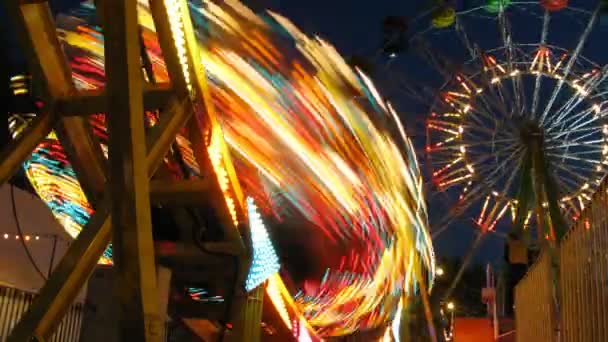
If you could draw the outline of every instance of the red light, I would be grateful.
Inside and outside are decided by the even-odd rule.
[[[176,253],[176,244],[172,242],[167,241],[157,242],[157,251],[159,255],[175,255]]]

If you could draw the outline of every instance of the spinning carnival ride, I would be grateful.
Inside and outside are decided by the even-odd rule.
[[[453,204],[449,213],[432,224],[434,237],[444,231],[455,218],[472,217],[480,233],[471,250],[475,250],[485,232],[497,232],[497,227],[509,226],[520,238],[535,230],[538,246],[547,241],[559,241],[573,221],[577,219],[607,171],[608,160],[607,85],[608,69],[584,56],[605,57],[600,48],[607,16],[605,3],[594,4],[588,8],[568,7],[568,1],[551,1],[490,1],[485,4],[435,2],[435,7],[406,26],[385,25],[385,45],[394,70],[399,69],[400,55],[409,81],[402,89],[430,113],[426,125],[426,151],[433,187]],[[424,63],[429,67],[423,71],[411,69]],[[506,223],[507,216],[514,224]]]
[[[431,284],[434,274],[434,256],[427,228],[425,203],[422,194],[422,183],[413,149],[391,104],[383,100],[367,75],[348,67],[331,45],[318,38],[309,38],[286,19],[274,13],[258,16],[236,1],[226,1],[222,5],[209,1],[185,1],[164,0],[175,47],[182,62],[182,72],[191,92],[195,116],[204,110],[216,112],[219,122],[212,122],[210,131],[199,132],[206,137],[208,153],[235,225],[240,224],[234,207],[245,206],[252,245],[253,262],[245,286],[248,291],[262,284],[285,325],[302,341],[352,333],[356,330],[387,327],[404,304],[404,298],[418,291],[418,284]],[[51,133],[24,166],[30,182],[71,236],[76,236],[93,212],[57,139]],[[103,37],[92,3],[84,3],[78,10],[58,18],[58,34],[71,64],[73,81],[80,90],[104,88]],[[280,269],[280,246],[274,246],[265,223],[280,222],[289,227],[291,219],[300,216],[311,231],[321,232],[327,244],[340,252],[323,261],[324,273],[301,284],[288,285],[282,280],[295,270]],[[144,74],[147,81],[153,83],[169,81],[147,1],[140,1],[139,16]],[[175,178],[202,178],[194,148],[184,134],[178,136],[164,164]],[[91,116],[90,123],[106,155],[107,132],[104,113]],[[196,49],[205,70],[192,70],[185,61],[188,49]],[[12,120],[13,133],[17,136],[28,119],[16,115]],[[233,158],[238,180],[229,178],[225,158]],[[159,113],[152,111],[143,117],[148,128],[159,120]],[[209,81],[209,88],[194,86],[200,75]],[[228,184],[235,181],[245,195],[241,198]],[[111,263],[110,247],[101,262]],[[192,296],[197,298],[205,289],[192,289]]]

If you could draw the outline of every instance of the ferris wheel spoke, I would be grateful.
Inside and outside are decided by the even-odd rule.
[[[433,49],[431,43],[426,40],[420,36],[411,39],[412,44],[415,50],[422,59],[428,64],[432,67],[439,71],[444,78],[446,80],[450,79],[452,74],[452,70],[450,70],[453,64],[449,59],[444,56],[436,50]]]
[[[464,25],[461,21],[459,16],[457,16],[454,23],[456,32],[458,36],[464,45],[468,52],[471,58],[475,58],[476,56],[475,47],[474,49],[473,45],[469,39],[465,29]]]
[[[593,140],[582,142],[566,142],[559,145],[550,145],[546,147],[545,146],[545,150],[550,150],[566,148],[571,147],[586,147],[595,146],[604,142],[606,140],[602,139],[596,139],[598,140]]]
[[[533,120],[536,116],[536,113],[538,108],[540,96],[541,80],[541,72],[536,73],[532,104],[531,112],[530,114]],[[540,46],[544,47],[546,43],[549,27],[550,20],[551,16],[549,11],[545,11],[543,18],[543,22],[541,34]],[[535,58],[539,58],[541,53],[540,49]]]
[[[559,123],[579,105],[584,101],[585,97],[578,94],[577,96],[573,96],[558,110],[555,113],[549,121],[548,120],[546,126],[551,127]]]
[[[581,186],[581,184],[573,179],[569,177],[566,177],[556,174],[555,173],[554,178],[556,182],[559,186],[559,189],[565,194],[574,194],[578,192]]]
[[[422,104],[427,104],[431,102],[435,95],[427,87],[423,85],[413,81],[409,78],[403,75],[394,76],[392,72],[389,72],[389,79],[397,78],[396,82],[398,89],[399,89],[408,95],[408,96]]]
[[[591,130],[596,130],[601,131],[603,128],[598,125],[591,125],[598,122],[599,118],[595,115],[589,112],[580,114],[580,116],[573,116],[572,120],[567,120],[569,121],[576,120],[572,122],[565,122],[561,124],[558,131],[555,129],[551,130],[547,129],[546,134],[549,141],[553,141],[562,140],[568,141],[568,137],[574,134]]]
[[[567,167],[572,170],[583,172],[585,173],[594,172],[594,170],[584,166],[580,165],[578,164],[580,163],[567,163]],[[566,164],[565,160],[563,164],[566,165]],[[597,169],[597,164],[596,167]]]
[[[488,94],[487,100],[489,100],[499,111],[506,118],[510,117],[509,112],[505,104],[505,98],[502,92],[502,86],[500,83],[496,84],[491,81],[495,78],[489,74],[489,69],[484,62],[481,75],[482,74],[481,78],[486,89],[490,89],[483,94]],[[487,57],[481,52],[483,51],[478,51],[478,57],[476,57],[482,61]]]
[[[547,115],[550,111],[554,104],[557,97],[570,73],[573,66],[577,60],[591,32],[596,19],[599,7],[593,13],[590,18],[588,22],[587,26],[582,34],[576,47],[574,51],[563,70],[563,75],[558,82],[546,107],[540,118],[540,122],[543,123]]]
[[[463,128],[463,135],[465,131],[466,133],[467,134],[474,134],[473,132],[483,133],[487,133],[490,137],[495,135],[498,133],[497,130],[503,127],[499,127],[498,122],[494,122],[494,127],[495,125],[496,129],[489,128],[484,125],[470,125],[462,126]]]
[[[468,94],[457,93],[458,95],[467,97],[466,98],[470,100],[460,109],[466,114],[472,112],[479,114],[479,117],[495,120],[495,115],[489,114],[496,112],[493,108],[505,107],[504,104],[497,103],[495,99],[486,97],[483,93],[479,94],[477,89],[479,89],[476,83],[467,76],[463,74],[458,74],[457,78],[462,86],[467,90]],[[481,109],[478,109],[478,104],[481,105]],[[474,104],[474,100],[480,100]],[[472,87],[476,89],[471,89]]]
[[[496,94],[498,95],[498,99],[497,100],[500,106],[499,107],[502,111],[504,115],[504,116],[509,118],[512,116],[510,111],[507,108],[506,103],[510,103],[511,102],[507,102],[506,98],[505,93],[508,93],[502,84],[503,83],[498,83],[493,87],[491,88],[496,89]],[[504,93],[503,92],[504,89]]]
[[[557,168],[566,172],[575,178],[576,178],[586,183],[587,179],[587,178],[581,175],[580,172],[575,172],[577,171],[572,170],[572,168],[578,169],[580,168],[573,166],[575,165],[566,166],[563,162],[561,163],[553,163],[552,165]],[[582,170],[581,171],[591,172],[592,170],[581,168]],[[574,184],[578,184],[577,182],[573,182]]]
[[[478,95],[473,99],[478,100],[472,106],[471,110],[480,115],[491,120],[495,120],[495,115],[490,114],[497,112],[492,108],[498,108],[503,106],[495,101],[492,97],[485,96],[485,93]],[[479,105],[482,109],[478,109]]]
[[[597,113],[597,110],[592,107],[590,107],[576,113],[572,114],[566,118],[559,124],[560,126],[555,126],[547,128],[547,133],[551,133],[553,131],[558,128],[562,133],[559,134],[567,135],[567,131],[574,131],[578,129],[594,122],[598,121],[600,117]],[[585,120],[582,125],[580,123]]]
[[[587,147],[584,151],[570,151],[569,148],[554,152],[550,152],[553,153],[562,155],[570,155],[579,157],[583,156],[590,156],[588,155],[594,156],[601,155],[603,148],[598,146],[589,146],[591,147]],[[564,162],[563,158],[561,162]]]
[[[510,175],[505,184],[505,187],[503,191],[506,194],[511,187],[512,184],[516,176],[520,173],[516,170],[520,170],[524,160],[523,155],[524,154],[520,154],[519,159],[518,157],[515,163],[514,162],[514,167],[510,169],[513,170]]]
[[[520,158],[522,153],[518,153],[523,150],[523,146],[516,149],[496,166],[486,166],[480,169],[484,171],[490,169],[489,173],[483,176],[486,179],[492,179],[499,172],[504,172],[506,166],[512,161],[519,156]],[[476,168],[476,174],[483,174],[483,172],[478,173]]]
[[[558,184],[560,188],[565,190],[565,193],[572,193],[576,192],[577,188],[577,184],[573,185],[569,184],[565,181],[564,182],[564,178],[556,176],[555,179]]]
[[[475,121],[476,125],[470,123],[462,126],[464,130],[471,129],[475,131],[482,132],[486,132],[493,136],[497,134],[505,134],[505,136],[510,136],[510,134],[514,133],[514,126],[512,125],[512,121],[505,118],[504,120],[500,120],[496,116],[492,116],[488,113],[484,113],[483,117],[477,115],[473,115],[467,116]],[[483,112],[472,110],[468,113],[477,113],[482,114]]]
[[[466,144],[479,144],[476,146],[481,146],[485,145],[490,146],[494,146],[498,143],[505,142],[512,142],[512,144],[516,144],[520,140],[518,136],[514,134],[509,134],[505,128],[501,126],[494,126],[497,128],[490,128],[475,126],[479,129],[468,129],[463,130],[463,133],[466,133]],[[478,143],[474,143],[471,141],[476,139],[482,140]]]
[[[500,110],[498,112],[506,118],[511,118],[512,116],[511,111],[508,110],[506,103],[508,103],[506,99],[505,93],[509,94],[508,93],[501,82],[494,84],[490,78],[488,78],[487,72],[484,78],[486,88],[491,89],[487,92],[488,96],[483,98],[487,101],[486,104],[488,106],[493,105],[496,109]]]
[[[573,96],[561,109],[556,112],[555,119],[548,125],[551,127],[558,123],[562,120],[568,115],[581,103],[587,98],[587,94],[594,92],[599,85],[605,80],[608,75],[608,69],[603,69],[600,75],[594,76],[588,80],[582,88],[577,92],[577,96]],[[600,104],[592,104],[591,109],[598,112],[601,108]]]
[[[467,148],[474,147],[483,145],[487,145],[490,143],[487,141],[480,141],[473,143],[473,142],[462,144]],[[498,139],[494,140],[494,143],[510,143],[508,142],[514,143],[519,141],[519,139],[510,137],[511,138]]]
[[[522,99],[524,101],[525,96],[521,86],[521,77],[518,71],[514,67],[514,48],[512,38],[511,26],[509,21],[505,14],[504,8],[502,6],[498,16],[498,21],[503,45],[506,49],[507,63],[507,70],[511,77],[511,82],[513,90],[513,98],[516,110],[516,111],[520,116],[523,111]],[[513,111],[510,111],[511,116],[509,118],[513,115]]]
[[[452,155],[451,153],[459,151],[461,148],[461,146],[467,149],[476,147],[489,145],[490,143],[484,139],[480,141],[476,142],[471,142],[463,143],[456,145],[451,145],[447,144],[439,146],[432,147],[432,152],[438,153],[443,152],[449,153],[446,155]],[[495,139],[493,143],[513,143],[513,144],[519,141],[519,139],[510,137],[510,138]],[[454,152],[448,152],[452,150]]]
[[[565,171],[569,171],[577,178],[583,181],[587,179],[585,176],[581,176],[581,173],[588,175],[594,171],[588,168],[576,165],[573,163],[566,164],[566,160],[565,156],[572,156],[578,158],[586,158],[578,155],[575,155],[563,153],[561,156],[559,161],[551,164]],[[601,168],[601,165],[596,165],[595,168]]]
[[[580,151],[572,152],[571,150],[570,154],[577,156],[589,155],[589,154],[593,155],[594,154],[601,153],[603,150],[603,148],[598,146],[593,146],[593,147],[588,149],[584,151]]]
[[[589,140],[587,141],[583,140],[592,137],[598,133],[593,131],[592,132],[580,135],[573,139],[572,139],[568,141],[578,143],[582,141],[583,145],[584,144],[590,145],[592,143],[596,143],[597,145],[597,140],[599,140],[600,139]]]
[[[585,123],[579,127],[575,128],[570,131],[565,131],[555,135],[548,139],[547,138],[548,142],[557,142],[557,141],[561,142],[565,141],[567,142],[573,140],[568,139],[570,135],[585,132],[592,134],[590,135],[596,134],[602,134],[602,128],[597,126],[593,126],[585,127],[586,123]],[[594,140],[594,142],[602,142],[603,140]],[[584,137],[588,137],[589,135],[585,134]],[[559,139],[564,136],[566,138]]]
[[[570,155],[564,155],[548,152],[546,154],[553,157],[560,158],[562,157],[566,159],[579,161],[594,165],[601,165],[602,163],[601,161],[593,160],[591,159],[578,157]]]
[[[479,99],[479,105],[480,103],[483,109],[484,109],[483,114],[485,114],[484,117],[490,117],[495,120],[495,115],[493,116],[489,113],[497,112],[494,110],[492,110],[492,108],[496,108],[505,107],[501,105],[496,103],[492,97],[489,98],[483,94],[476,97]],[[503,113],[505,113],[506,114],[507,113],[503,111]]]
[[[526,105],[527,101],[525,89],[524,83],[523,85],[519,71],[517,71],[517,74],[512,78],[512,82],[514,90],[516,104],[518,109],[517,116],[520,117],[525,115],[529,115],[525,110]]]

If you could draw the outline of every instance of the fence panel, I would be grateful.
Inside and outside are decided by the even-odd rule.
[[[518,284],[515,289],[515,309],[516,333],[517,341],[551,342],[555,341],[557,329],[556,314],[553,297],[552,266],[551,257],[549,253],[542,253],[540,257]]]
[[[31,293],[7,287],[0,287],[0,341],[5,342],[12,329],[29,307],[36,295]],[[80,327],[82,320],[82,313],[83,309],[81,304],[74,304],[68,311],[51,339],[48,340],[51,342],[78,342],[80,335]]]
[[[606,183],[604,182],[576,223],[561,243],[560,250],[560,287],[561,315],[563,331],[563,341],[580,341],[599,342],[608,341],[608,271],[608,230],[606,218],[608,207],[606,192]]]

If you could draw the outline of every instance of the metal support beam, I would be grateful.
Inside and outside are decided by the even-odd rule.
[[[108,113],[108,103],[105,90],[101,89],[83,92],[79,92],[77,95],[58,99],[55,104],[57,112],[64,116],[85,116],[93,114],[104,113]],[[145,110],[153,110],[164,107],[168,102],[172,95],[172,91],[169,83],[165,83],[156,85],[144,87],[143,100]]]
[[[151,182],[150,187],[150,199],[152,203],[170,206],[197,205],[204,205],[209,203],[210,199],[210,181],[207,177],[206,179],[184,180],[168,181],[170,180],[156,180]]]
[[[240,307],[240,308],[233,320],[233,328],[229,340],[232,342],[259,342],[261,335],[261,324],[263,305],[265,290],[265,286],[261,285],[256,288],[247,294],[245,298],[241,299],[245,302]]]
[[[174,44],[171,29],[171,18],[168,17],[164,0],[150,0],[150,8],[159,42],[159,44],[163,52],[163,56],[168,73],[175,92],[180,96],[187,96],[189,93],[186,80],[183,74],[180,62],[178,56],[178,52]]]
[[[67,252],[41,290],[38,296],[13,330],[8,341],[13,342],[29,342],[31,337],[35,337],[38,341],[44,341],[51,336],[53,332],[74,300],[93,270],[111,238],[111,229],[109,211],[109,200],[100,204],[88,223],[75,241],[71,243]]]
[[[170,318],[168,314],[168,308],[171,290],[172,274],[171,269],[165,267],[159,266],[157,270],[158,295],[160,300],[159,307],[159,311],[163,318],[162,323],[162,336],[164,341],[166,341],[167,333],[166,329]]]
[[[42,98],[47,105],[52,105],[56,99],[68,97],[76,93],[67,61],[57,37],[55,24],[47,2],[25,3],[18,1],[6,1],[9,17],[13,19],[23,50],[26,54],[30,70],[34,79],[44,83]],[[90,202],[95,205],[102,196],[106,179],[104,160],[100,145],[93,135],[86,119],[79,117],[65,117],[57,123],[56,132],[69,158],[81,185]]]
[[[96,211],[75,241],[71,243],[66,253],[40,292],[38,296],[12,332],[9,341],[22,342],[29,341],[31,336],[35,336],[41,341],[50,336],[58,325],[66,311],[72,303],[96,266],[98,261],[111,239],[111,230],[109,204],[108,198],[98,206]],[[173,138],[191,114],[190,108],[186,107],[187,101],[179,101],[175,100],[161,115],[159,122],[152,129],[147,138],[148,154],[148,174],[150,178],[160,165],[169,148]]]
[[[19,138],[10,142],[0,153],[0,184],[4,184],[12,176],[31,153],[38,143],[50,133],[54,119],[54,110],[49,113],[42,113],[32,121]]]
[[[108,144],[110,168],[109,188],[112,199],[113,253],[115,276],[114,294],[118,302],[117,322],[121,341],[161,341],[164,317],[161,317],[157,286],[149,195],[149,179],[140,175],[147,174],[144,119],[142,121],[143,105],[143,83],[140,64],[140,49],[138,37],[137,1],[102,1],[103,13],[112,13],[112,24],[104,26],[104,39],[109,138]]]
[[[35,336],[41,341],[51,336],[54,330],[96,266],[98,261],[111,239],[111,229],[108,198],[98,206],[98,208],[75,241],[71,243],[66,253],[27,312],[21,319],[11,334],[9,341],[29,342],[31,336]],[[152,128],[147,137],[147,156],[148,176],[152,176],[161,163],[177,133],[183,126],[191,114],[191,109],[187,100],[172,100],[160,116],[159,122]]]

